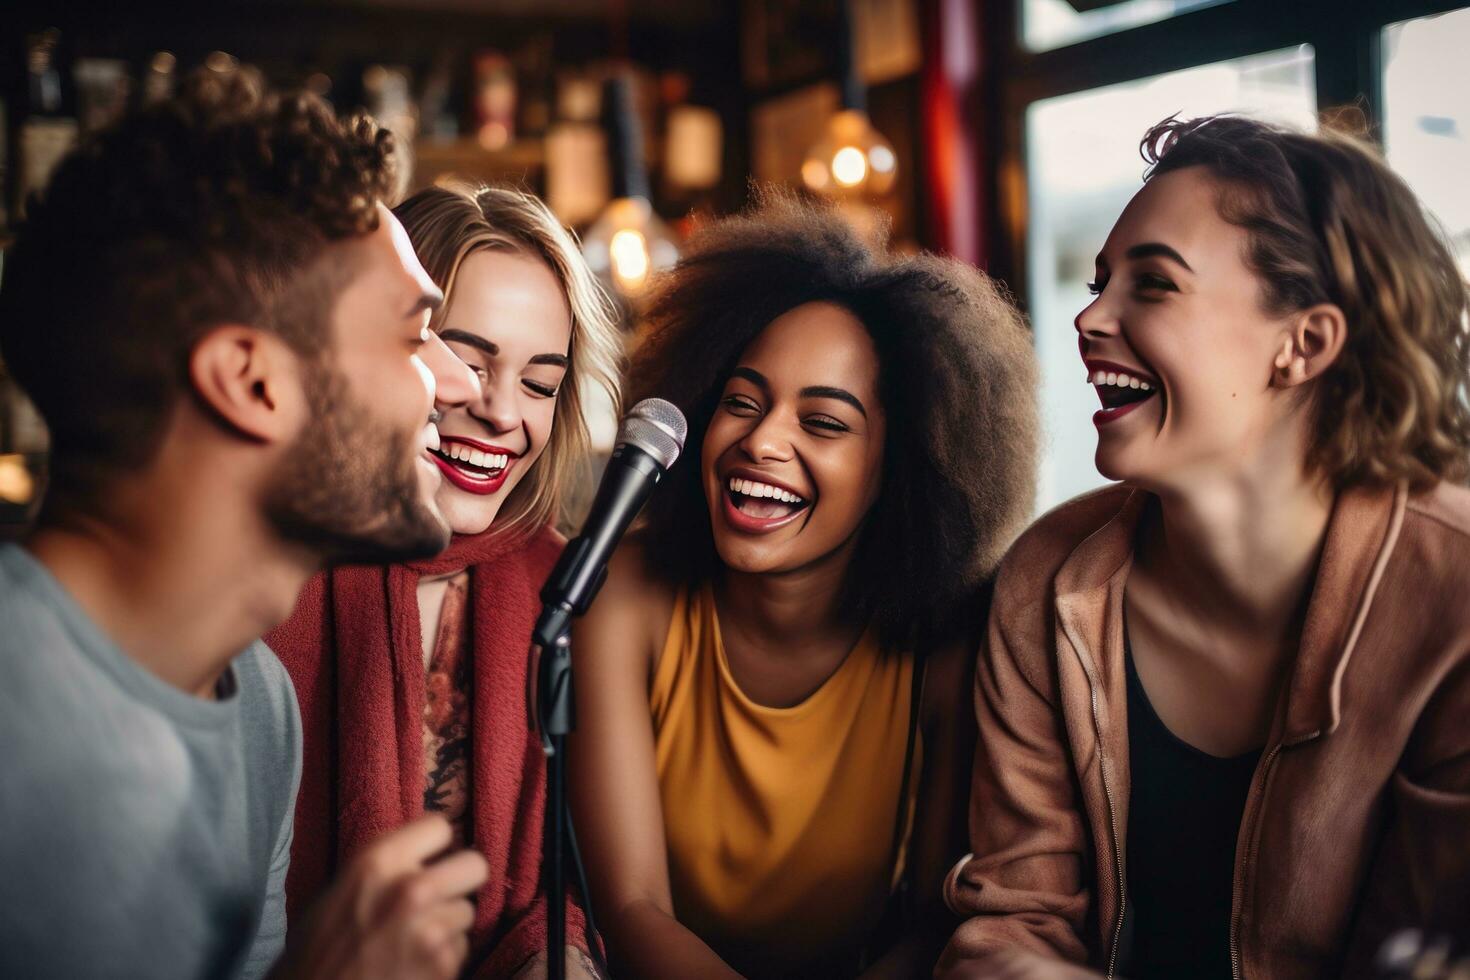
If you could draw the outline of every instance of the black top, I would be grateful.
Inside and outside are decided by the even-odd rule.
[[[1246,797],[1261,751],[1230,758],[1215,757],[1177,738],[1157,716],[1138,675],[1129,649],[1126,653],[1128,734],[1131,777],[1127,834],[1126,863],[1131,942],[1121,965],[1121,973],[1130,980],[1231,978],[1230,929],[1235,848]]]

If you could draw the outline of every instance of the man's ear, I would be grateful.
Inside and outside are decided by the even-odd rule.
[[[1293,315],[1279,340],[1278,352],[1273,362],[1273,384],[1282,388],[1294,387],[1321,376],[1339,358],[1347,339],[1347,329],[1345,317],[1340,308],[1334,304],[1324,302]]]
[[[300,358],[285,342],[271,333],[241,325],[224,325],[213,328],[194,347],[189,358],[189,376],[196,397],[223,423],[241,435],[264,444],[292,439],[299,430],[304,412]]]

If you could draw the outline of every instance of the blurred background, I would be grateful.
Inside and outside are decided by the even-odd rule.
[[[66,149],[132,105],[164,97],[189,70],[258,71],[273,85],[315,90],[342,111],[365,109],[400,136],[405,193],[445,180],[508,181],[541,194],[582,240],[590,262],[618,298],[631,345],[636,342],[640,301],[652,276],[676,260],[680,243],[700,222],[740,209],[757,180],[834,200],[867,234],[891,225],[892,248],[941,251],[975,263],[1007,283],[1030,317],[1043,367],[1042,400],[1046,433],[1039,510],[1102,482],[1093,465],[1095,399],[1077,357],[1072,319],[1086,302],[1093,257],[1144,173],[1137,143],[1147,127],[1165,117],[1236,110],[1313,129],[1323,120],[1369,134],[1438,218],[1470,274],[1470,0],[333,0],[214,0],[210,3],[6,0],[0,35],[0,259],[29,192],[42,187]],[[45,429],[0,368],[0,534],[33,514],[45,473]]]

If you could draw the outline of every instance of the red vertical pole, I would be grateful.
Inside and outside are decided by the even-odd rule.
[[[921,75],[922,135],[926,173],[922,191],[929,227],[933,229],[932,248],[982,267],[987,262],[985,229],[986,181],[991,179],[984,151],[986,123],[981,85],[983,74],[983,43],[980,4],[995,0],[921,0],[924,64]]]

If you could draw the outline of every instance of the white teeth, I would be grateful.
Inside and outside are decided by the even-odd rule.
[[[732,492],[751,497],[771,499],[786,503],[798,504],[803,502],[803,498],[781,488],[759,482],[731,477],[728,482],[729,488]]]
[[[491,470],[505,469],[509,462],[509,455],[488,453],[462,444],[450,443],[441,447],[441,453],[451,459],[467,463],[471,465]]]
[[[1104,385],[1148,391],[1153,391],[1152,383],[1125,373],[1096,371],[1089,374],[1088,383],[1098,386]]]

